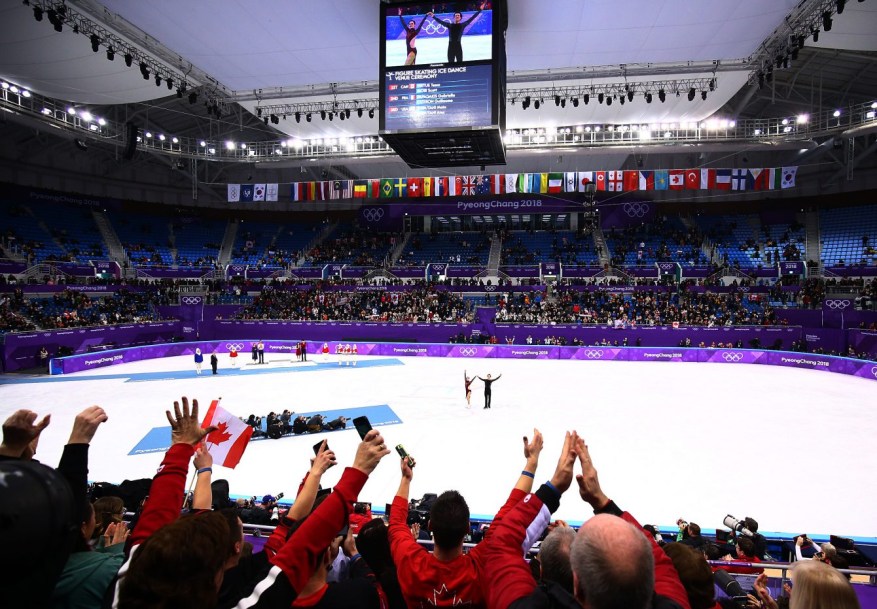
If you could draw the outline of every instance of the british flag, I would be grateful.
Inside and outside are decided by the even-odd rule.
[[[474,176],[462,176],[461,181],[461,195],[475,195],[477,190],[477,178]]]

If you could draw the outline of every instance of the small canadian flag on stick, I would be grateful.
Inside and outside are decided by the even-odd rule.
[[[204,440],[208,451],[213,458],[215,463],[230,468],[235,468],[240,461],[253,433],[253,428],[218,405],[221,398],[211,402],[210,406],[202,423],[202,428],[217,426],[216,430],[207,435]]]

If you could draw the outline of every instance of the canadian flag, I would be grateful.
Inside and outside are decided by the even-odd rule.
[[[205,416],[202,427],[217,426],[216,430],[207,435],[204,440],[208,451],[216,463],[225,467],[234,468],[240,461],[254,429],[218,405],[220,400],[213,400]]]
[[[683,170],[670,170],[669,175],[669,190],[681,190],[685,188],[685,178]]]

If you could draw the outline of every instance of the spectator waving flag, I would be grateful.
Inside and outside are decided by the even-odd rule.
[[[218,405],[219,399],[212,401],[201,427],[217,426],[217,429],[206,436],[205,441],[207,449],[217,464],[233,469],[240,462],[254,429]]]

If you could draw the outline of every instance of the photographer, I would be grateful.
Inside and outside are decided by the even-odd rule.
[[[824,562],[828,564],[832,564],[832,559],[837,556],[837,551],[834,545],[830,543],[826,543],[821,546],[806,536],[800,536],[795,538],[795,555],[796,561],[806,560],[801,551],[806,544],[810,546],[816,551],[810,559]]]
[[[689,546],[694,549],[702,552],[707,543],[706,539],[701,536],[701,529],[699,525],[695,523],[689,523],[681,519],[676,522],[679,527],[679,532],[675,541]]]

